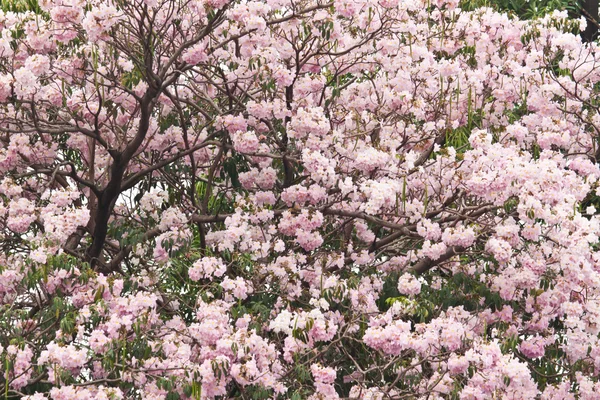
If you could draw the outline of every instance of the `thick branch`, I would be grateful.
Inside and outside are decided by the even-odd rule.
[[[411,270],[420,275],[426,272],[440,264],[450,259],[454,256],[459,254],[465,250],[464,248],[457,246],[453,246],[448,248],[446,252],[437,259],[433,260],[428,257],[426,257],[417,262],[411,269]]]

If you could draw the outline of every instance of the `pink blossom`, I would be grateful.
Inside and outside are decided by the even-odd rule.
[[[251,131],[241,132],[243,131],[237,131],[233,136],[234,147],[236,151],[243,153],[253,153],[257,151],[259,146],[259,141],[255,133]]]
[[[213,257],[203,257],[195,262],[192,267],[188,271],[189,278],[195,281],[202,279],[207,279],[211,280],[215,277],[220,277],[225,273],[227,268],[221,259]]]
[[[410,274],[404,274],[399,277],[398,283],[398,289],[401,294],[410,295],[416,295],[420,293],[421,289],[421,283],[416,279],[414,275]]]

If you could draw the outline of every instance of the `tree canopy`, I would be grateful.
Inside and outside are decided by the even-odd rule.
[[[579,39],[586,22],[559,11],[527,21],[485,7],[464,11],[455,0],[279,0],[257,1],[197,0],[46,0],[0,12],[0,329],[0,387],[5,399],[443,399],[596,399],[600,388],[600,256],[599,237],[600,77],[598,45]]]

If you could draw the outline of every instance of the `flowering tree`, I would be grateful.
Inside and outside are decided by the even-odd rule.
[[[452,0],[229,1],[225,0],[45,0],[28,11],[0,13],[0,350],[2,394],[6,399],[214,399],[596,399],[600,369],[600,219],[594,214],[600,178],[600,77],[598,45],[581,43],[577,33],[585,24],[558,13],[526,23],[485,8],[463,13]]]

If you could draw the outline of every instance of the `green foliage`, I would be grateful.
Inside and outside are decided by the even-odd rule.
[[[463,0],[460,6],[466,10],[473,10],[482,7],[490,7],[500,11],[504,11],[523,19],[534,19],[542,16],[555,10],[568,10],[573,16],[578,15],[581,5],[575,0]]]
[[[2,11],[23,12],[28,11],[32,11],[38,14],[42,12],[40,8],[37,0],[0,0],[0,8]]]

